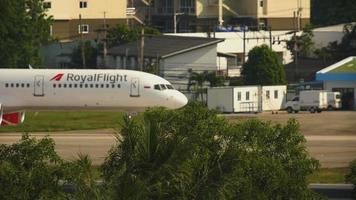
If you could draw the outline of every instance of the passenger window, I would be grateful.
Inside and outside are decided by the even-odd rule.
[[[158,85],[154,85],[154,89],[157,90],[161,90],[159,85],[157,84]]]
[[[5,85],[6,88],[10,86],[9,85],[7,82]]]
[[[110,88],[110,85],[108,84],[106,84],[106,88]]]
[[[95,87],[98,88],[99,88],[99,84],[96,84]]]
[[[63,88],[66,88],[67,86],[67,84],[63,84]]]
[[[115,88],[115,85],[113,84],[110,86],[113,88]]]
[[[30,86],[29,82],[28,84],[27,82],[27,88],[31,87]]]
[[[88,84],[83,85],[86,87],[84,88],[88,88]]]
[[[56,88],[56,84],[53,84],[53,88]]]
[[[104,84],[101,84],[101,88],[104,88]]]
[[[72,88],[72,84],[69,84],[69,88]]]
[[[95,86],[92,84],[90,84],[90,88],[93,88]]]
[[[163,90],[167,89],[165,85],[163,84],[160,85],[162,89]]]
[[[19,83],[16,83],[16,88],[20,87],[19,86]]]
[[[11,87],[14,87],[14,85],[15,84],[11,83]]]
[[[121,85],[119,84],[118,83],[117,88],[121,88]]]
[[[63,86],[60,84],[58,84],[58,88],[61,88]]]
[[[23,84],[22,82],[21,87],[24,88],[25,86],[24,82]]]
[[[83,86],[83,84],[80,84],[79,87],[82,88]]]
[[[76,84],[74,84],[74,88],[77,88],[78,85]]]

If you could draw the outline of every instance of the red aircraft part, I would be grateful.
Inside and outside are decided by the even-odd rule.
[[[10,113],[4,114],[2,115],[2,119],[1,126],[17,125],[22,123],[24,120],[24,113],[20,112],[16,112],[18,113]]]

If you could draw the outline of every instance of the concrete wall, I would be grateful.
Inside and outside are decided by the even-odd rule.
[[[293,18],[293,12],[298,10],[298,8],[301,8],[301,17],[304,18],[310,18],[310,0],[263,0],[263,7],[257,6],[259,7],[258,12],[257,18]],[[246,0],[244,1],[248,1],[250,0]]]
[[[95,19],[100,18],[101,20],[104,16],[104,12],[106,12],[106,19],[120,19],[126,18],[126,14],[127,0],[87,0],[87,8],[80,8],[79,5],[80,0],[72,1],[74,0],[45,0],[45,2],[51,2],[51,8],[47,10],[47,14],[52,16],[56,20],[64,20],[77,19],[80,13],[83,19]]]

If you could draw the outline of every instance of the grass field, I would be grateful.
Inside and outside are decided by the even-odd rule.
[[[345,175],[349,173],[349,169],[347,168],[335,168],[331,169],[321,169],[310,176],[308,178],[309,183],[326,183],[331,184],[342,183],[346,183],[345,179]]]
[[[118,112],[55,112],[26,112],[25,122],[23,124],[16,126],[10,126],[0,127],[0,133],[3,132],[43,132],[59,131],[80,130],[99,129],[104,128],[115,128],[119,127],[122,119],[123,114]]]

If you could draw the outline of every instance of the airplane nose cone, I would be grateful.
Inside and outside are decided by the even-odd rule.
[[[184,106],[188,103],[188,101],[187,97],[183,94],[179,92],[178,93],[178,94],[176,98],[176,104],[177,108],[180,108]]]
[[[173,109],[181,108],[182,107],[186,105],[187,105],[188,101],[187,97],[183,94],[177,91],[178,92],[173,95],[175,96],[172,96],[172,98],[173,102],[172,100],[173,105],[171,105]]]

